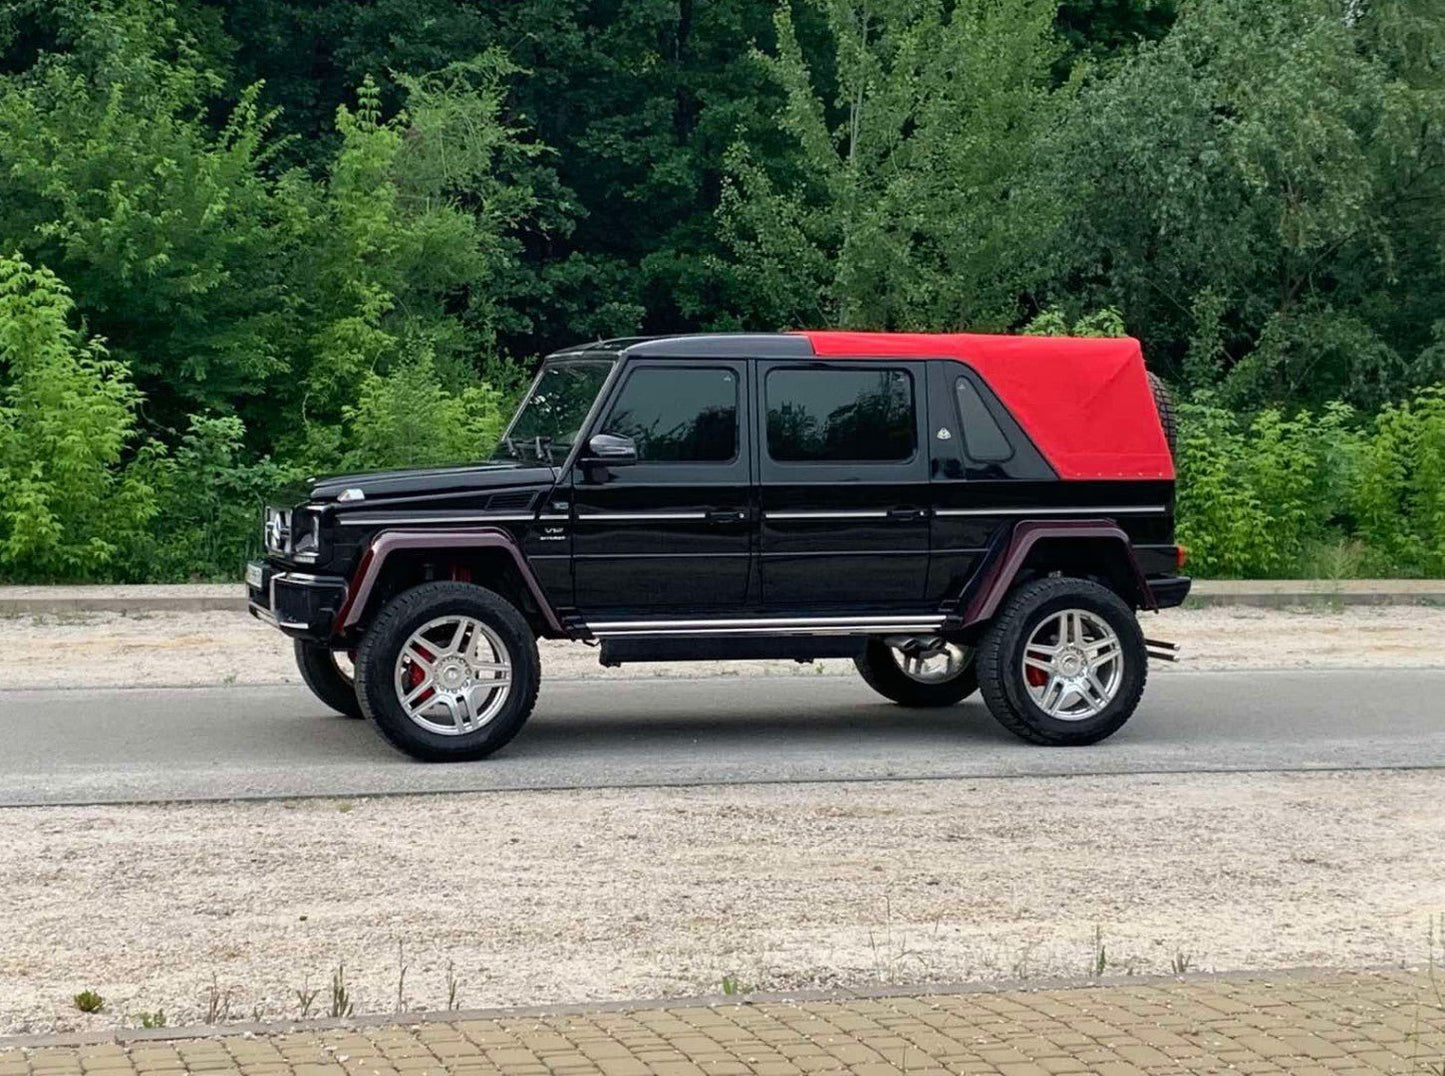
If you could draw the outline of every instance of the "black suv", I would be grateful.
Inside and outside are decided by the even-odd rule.
[[[1129,718],[1141,698],[1150,651],[1134,612],[1180,604],[1190,587],[1173,533],[1174,480],[1167,415],[1135,341],[946,335],[806,333],[695,335],[589,343],[548,357],[497,447],[477,465],[345,476],[315,481],[304,504],[265,513],[266,560],[247,566],[251,612],[293,637],[302,677],[322,702],[352,717],[368,716],[395,746],[422,760],[481,759],[510,741],[531,713],[539,686],[538,637],[598,642],[603,665],[657,660],[851,657],[871,688],[906,707],[951,706],[980,689],[991,713],[1011,731],[1037,744],[1087,744],[1109,736]]]

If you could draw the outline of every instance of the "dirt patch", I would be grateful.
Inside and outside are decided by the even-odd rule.
[[[0,688],[84,687],[286,683],[299,682],[288,640],[242,612],[160,613],[144,616],[103,613],[68,616],[19,616],[0,620],[0,646],[7,657],[0,665]],[[1180,669],[1406,666],[1438,665],[1437,639],[1445,635],[1445,607],[1350,607],[1335,611],[1284,611],[1242,607],[1210,607],[1144,616],[1145,633],[1181,644]],[[565,678],[693,677],[716,675],[856,675],[849,661],[825,661],[802,666],[787,662],[658,663],[603,670],[594,649],[579,644],[543,642],[544,675]]]
[[[331,975],[342,963],[360,1013],[412,1008],[444,1008],[450,966],[463,1007],[718,992],[725,975],[758,990],[845,984],[1087,975],[1097,964],[1096,931],[1108,974],[1168,972],[1182,960],[1195,970],[1424,962],[1429,916],[1445,909],[1445,773],[1413,772],[1294,775],[1209,775],[495,794],[362,800],[0,811],[0,1033],[103,1027],[163,1008],[171,1024],[202,1019],[215,996],[231,1020],[299,1014],[298,989],[327,997]],[[106,1013],[83,1018],[68,999],[87,988],[106,997]]]

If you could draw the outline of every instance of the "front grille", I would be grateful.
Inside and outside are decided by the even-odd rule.
[[[267,552],[279,556],[286,556],[291,550],[291,535],[292,513],[290,509],[273,508],[268,506],[265,511],[264,528],[264,544]]]

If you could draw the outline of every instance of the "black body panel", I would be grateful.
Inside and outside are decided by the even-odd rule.
[[[777,334],[715,334],[604,342],[565,352],[566,360],[603,359],[614,364],[571,449],[548,465],[540,443],[533,454],[542,462],[493,462],[471,466],[334,476],[315,481],[298,519],[320,517],[320,552],[304,558],[274,549],[263,566],[264,585],[251,591],[254,610],[292,633],[320,639],[340,629],[338,613],[380,539],[391,532],[438,533],[434,556],[411,543],[400,557],[419,578],[463,578],[486,585],[500,561],[446,547],[444,535],[480,529],[505,536],[541,594],[548,616],[535,619],[544,634],[589,637],[589,624],[752,617],[774,624],[779,617],[856,619],[854,636],[762,635],[720,643],[666,641],[666,631],[608,646],[618,660],[648,660],[646,654],[759,651],[759,656],[803,656],[811,645],[849,655],[865,628],[906,613],[950,631],[962,624],[958,614],[1024,522],[1105,521],[1122,530],[1129,555],[1159,608],[1177,604],[1188,592],[1174,541],[1173,481],[1061,481],[1021,426],[970,366],[949,358],[816,359],[806,337]],[[802,457],[770,449],[768,376],[773,372],[831,370],[907,376],[913,407],[912,452],[861,462],[854,458]],[[587,446],[636,370],[711,370],[737,379],[737,442],[730,458],[595,460]],[[780,412],[780,430],[789,422],[833,424],[848,419],[824,410],[812,416]],[[365,629],[370,610],[351,611],[343,642]]]

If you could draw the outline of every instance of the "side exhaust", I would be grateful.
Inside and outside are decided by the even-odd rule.
[[[1149,657],[1159,660],[1173,663],[1178,661],[1178,647],[1175,643],[1153,639],[1145,638],[1146,649]]]

